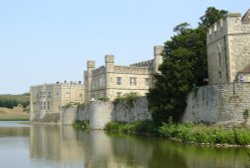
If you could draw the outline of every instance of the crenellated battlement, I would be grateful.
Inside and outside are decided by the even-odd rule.
[[[148,75],[150,70],[149,69],[148,67],[131,66],[130,66],[114,66],[114,73],[123,74],[146,74]]]
[[[241,34],[249,33],[250,31],[250,10],[248,10],[242,17],[240,13],[230,13],[226,15],[225,16],[210,27],[209,27],[207,35],[207,44],[213,43],[215,41],[226,36],[226,35]]]
[[[154,60],[146,60],[148,61],[144,61],[132,64],[129,66],[133,66],[134,68],[134,66],[139,67],[152,67],[154,62]]]

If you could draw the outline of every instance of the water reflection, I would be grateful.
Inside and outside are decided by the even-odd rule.
[[[32,125],[30,128],[30,157],[33,159],[40,159],[51,160],[65,163],[70,162],[74,163],[79,161],[82,162],[82,159],[83,149],[79,140],[76,135],[77,131],[76,131],[71,127],[48,126],[40,125]]]
[[[229,149],[207,148],[203,148],[192,145],[186,145],[170,142],[163,139],[131,136],[112,134],[108,134],[103,131],[95,131],[85,132],[76,130],[69,126],[65,127],[34,125],[29,127],[0,127],[0,156],[4,157],[4,161],[0,158],[1,163],[6,167],[69,167],[76,168],[80,167],[89,168],[161,168],[180,168],[212,168],[216,167],[223,168],[245,168],[249,167],[248,155],[249,149]],[[11,160],[15,157],[16,163]]]
[[[185,145],[166,141],[162,139],[142,137],[129,136],[112,134],[108,134],[103,131],[96,131],[84,132],[75,130],[70,127],[32,126],[30,134],[31,138],[30,143],[30,153],[32,158],[36,158],[59,161],[65,163],[69,162],[78,164],[86,168],[117,168],[130,167],[155,168],[176,167],[187,168],[200,167],[204,168],[223,167],[227,168],[234,167],[245,168],[248,163],[248,159],[247,155],[248,149],[229,149],[207,148],[203,148],[191,145]]]

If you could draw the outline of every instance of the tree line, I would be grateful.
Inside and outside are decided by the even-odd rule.
[[[0,107],[12,108],[18,106],[20,103],[24,108],[28,106],[29,106],[29,96],[26,92],[26,94],[18,95],[0,95]]]

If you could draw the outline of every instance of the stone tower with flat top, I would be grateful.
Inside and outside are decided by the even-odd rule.
[[[209,84],[228,83],[237,82],[242,74],[244,77],[244,82],[250,82],[250,20],[250,8],[242,17],[240,13],[230,13],[226,15],[221,19],[209,28],[207,36],[207,43],[208,65]]]

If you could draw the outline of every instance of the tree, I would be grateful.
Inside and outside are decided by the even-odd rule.
[[[194,29],[189,27],[191,26],[187,23],[182,23],[178,25],[173,29],[176,34],[169,41],[165,42],[164,50],[162,54],[163,58],[163,62],[159,69],[161,74],[155,74],[155,87],[151,89],[148,94],[149,108],[152,112],[152,116],[154,121],[158,124],[169,121],[170,117],[175,122],[179,122],[185,109],[186,105],[186,98],[188,94],[193,88],[195,86],[201,86],[204,84],[203,79],[207,77],[207,63],[206,44],[206,40],[207,26],[212,24],[212,21],[215,21],[223,16],[225,13],[224,11],[220,11],[210,6],[201,18],[201,22],[200,22],[198,27]]]
[[[204,26],[208,28],[209,27],[217,21],[226,14],[228,13],[227,11],[223,10],[219,10],[214,7],[208,7],[204,15],[200,17],[200,21],[199,24],[200,26]]]

